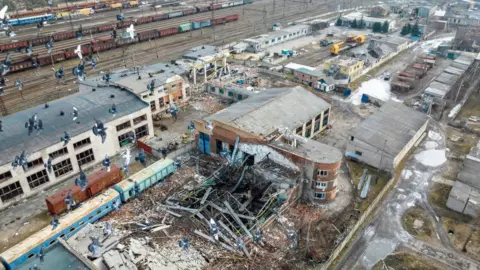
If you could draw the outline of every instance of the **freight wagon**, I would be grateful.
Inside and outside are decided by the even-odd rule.
[[[125,34],[121,34],[119,39],[115,40],[110,36],[102,37],[93,40],[87,43],[81,44],[82,54],[85,56],[104,51],[114,48],[135,43],[153,39],[160,38],[179,33],[190,31],[197,28],[192,27],[194,23],[185,23],[175,27],[157,30],[149,30],[135,33],[134,39],[129,38],[120,38],[128,36]],[[24,59],[13,62],[10,68],[10,72],[22,71],[33,67],[33,62],[36,62],[43,66],[52,64],[52,58],[54,64],[69,59],[75,58],[77,57],[74,51],[76,47],[59,51],[55,51],[50,55],[32,56],[29,60]],[[208,20],[200,23],[201,27],[206,27],[215,24],[225,23],[238,20],[239,16],[236,14],[222,18],[218,18],[212,21]],[[47,37],[39,37],[37,42],[47,42]],[[21,46],[25,46],[24,42]],[[28,61],[31,63],[27,64]]]
[[[115,210],[116,206],[120,206],[133,197],[139,195],[137,192],[141,192],[163,181],[169,176],[175,172],[176,168],[174,161],[168,158],[157,162],[133,175],[127,179],[117,183],[110,187],[96,192],[97,195],[83,202],[79,207],[60,217],[58,227],[52,230],[52,226],[47,226],[18,244],[0,254],[0,261],[8,269],[20,269],[26,262],[35,259],[42,248],[47,252],[57,244],[59,238],[66,240],[70,238],[88,224],[92,223],[107,215]],[[60,206],[63,202],[66,194],[57,198]],[[57,265],[58,269],[64,269],[66,265]]]
[[[222,4],[214,4],[216,5],[202,6],[183,11],[171,13],[164,13],[146,17],[141,17],[136,20],[132,20],[114,23],[110,23],[103,25],[92,27],[74,31],[56,33],[51,36],[43,36],[53,38],[54,41],[58,41],[75,38],[78,31],[81,31],[83,36],[87,36],[103,32],[112,31],[115,27],[118,29],[129,27],[131,24],[138,25],[164,20],[172,18],[181,13],[179,16],[184,16],[195,13],[218,9],[222,8]],[[20,49],[27,47],[30,40],[26,40],[8,44],[0,44],[0,52],[4,51]],[[215,24],[221,24],[232,20],[215,20]],[[32,46],[43,45],[46,41],[44,42],[33,42]],[[243,4],[251,3],[251,1],[235,2],[234,3],[245,3]],[[232,2],[232,6],[237,5]],[[32,40],[39,39],[37,38],[33,38]],[[208,27],[206,25],[200,27]],[[94,11],[99,12],[98,9]],[[122,3],[115,3],[118,4]]]
[[[73,199],[76,203],[80,203],[85,201],[93,197],[105,189],[121,181],[122,179],[121,171],[119,167],[113,164],[109,173],[106,169],[103,169],[95,172],[87,177],[87,186],[83,192],[80,187],[72,183],[72,184],[65,188],[52,195],[45,198],[46,203],[49,213],[53,216],[57,215],[58,216],[63,213],[67,210],[67,206],[65,203],[65,199],[69,192],[71,192]]]

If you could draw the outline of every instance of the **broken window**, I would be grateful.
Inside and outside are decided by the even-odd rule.
[[[136,138],[140,138],[144,137],[148,135],[148,125],[145,125],[140,127],[136,129],[135,128],[135,132]]]
[[[318,199],[325,199],[326,196],[324,192],[319,192],[321,193],[314,193],[314,197]]]
[[[49,158],[50,156],[53,160],[54,159],[58,157],[61,156],[68,154],[68,150],[65,146],[64,148],[60,149],[49,154]]]
[[[4,202],[5,202],[18,196],[19,195],[23,194],[23,191],[19,182],[20,181],[18,181],[11,184],[0,189],[0,199]]]
[[[155,100],[153,101],[151,101],[150,104],[151,111],[154,112],[156,111],[156,105]]]
[[[12,175],[10,171],[7,171],[7,172],[0,174],[0,182],[3,181],[7,180],[13,177],[12,176]]]
[[[70,159],[66,159],[52,166],[52,167],[54,171],[55,177],[59,177],[68,173],[69,172],[73,171],[73,168]]]
[[[354,141],[354,136],[350,136],[350,141]]]
[[[318,188],[322,189],[327,187],[327,182],[316,182],[316,188]]]
[[[131,127],[131,125],[130,121],[127,121],[121,124],[116,126],[116,128],[117,132],[127,128]]]
[[[92,149],[89,149],[87,150],[76,155],[76,156],[79,166],[82,166],[96,160],[95,159],[94,154]]]
[[[40,171],[39,171],[29,176],[27,176],[27,181],[29,185],[32,189],[41,185],[45,183],[49,182],[48,174],[47,173],[45,169]]]
[[[318,172],[318,176],[322,176],[323,177],[328,176],[328,171],[324,170],[319,170]]]
[[[87,145],[91,144],[91,142],[90,138],[86,138],[86,139],[79,141],[73,144],[74,149],[77,149]]]

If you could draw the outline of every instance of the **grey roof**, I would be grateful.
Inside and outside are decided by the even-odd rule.
[[[459,181],[455,181],[454,185],[451,190],[449,194],[449,197],[453,197],[455,199],[460,201],[465,202],[468,200],[471,190],[472,190],[471,187]]]
[[[330,107],[330,104],[300,86],[291,88],[274,88],[268,89],[256,94],[252,93],[250,97],[220,111],[206,118],[206,120],[215,120],[225,122],[237,127],[245,131],[258,135],[268,136],[275,131],[281,126],[285,126],[293,130],[314,118],[320,113]]]
[[[459,77],[459,76],[446,73],[447,72],[443,72],[434,80],[451,86],[455,84],[455,83]]]
[[[450,85],[445,84],[435,81],[434,81],[430,83],[429,87],[444,91],[445,92],[449,91],[451,87]]]
[[[480,189],[480,142],[477,146],[473,147],[468,155],[464,161],[462,171],[457,175],[458,180],[473,187]]]
[[[139,72],[137,75],[137,71],[125,69],[114,72],[110,74],[111,80],[111,84],[116,85],[128,89],[136,94],[140,94],[145,92],[149,92],[147,85],[153,80],[155,80],[155,87],[157,87],[167,83],[170,78],[176,75],[183,75],[188,71],[178,65],[163,63],[160,63],[152,65],[139,68]],[[87,80],[87,82],[97,79],[98,81],[98,77],[93,79]],[[139,81],[138,76],[140,75],[141,79]],[[153,75],[151,78],[149,75],[149,73]]]
[[[461,76],[465,71],[451,66],[448,66],[444,71],[447,73]]]
[[[312,76],[319,77],[323,76],[323,73],[318,71],[312,70],[314,71],[304,68],[299,68],[295,70],[295,71]]]
[[[118,111],[116,118],[127,115],[149,106],[132,93],[111,87],[97,88],[97,91],[82,92],[49,103],[49,108],[44,110],[44,105],[39,106],[1,118],[4,132],[0,132],[0,165],[12,162],[15,156],[20,154],[24,149],[27,154],[31,154],[50,146],[59,143],[64,131],[68,132],[71,138],[77,135],[92,129],[95,122],[94,118],[101,120],[108,126],[108,122],[112,119],[112,115],[108,111],[114,102]],[[44,130],[37,135],[34,131],[29,137],[27,130],[24,125],[28,118],[36,113],[38,114],[38,118],[42,120]],[[79,114],[78,120],[80,124],[72,121],[72,117],[73,107],[77,107]],[[65,116],[59,116],[60,111],[64,112]],[[116,95],[112,99],[110,95]]]
[[[359,125],[353,133],[355,140],[360,140],[380,150],[385,147],[385,153],[390,154],[393,158],[399,153],[418,131],[428,120],[428,117],[423,113],[414,110],[406,106],[399,102],[389,100],[380,109],[371,115]]]
[[[208,45],[201,45],[196,47],[192,48],[183,54],[183,58],[188,59],[196,60],[207,56],[213,56],[217,53],[216,46]]]
[[[309,140],[306,142],[297,142],[297,147],[292,147],[291,145],[283,143],[279,141],[274,141],[269,144],[295,154],[299,156],[307,158],[312,161],[318,163],[329,164],[336,163],[342,160],[342,153],[336,148],[313,140]]]
[[[469,65],[466,65],[458,62],[454,62],[449,65],[452,67],[454,67],[459,69],[466,70],[468,69]]]

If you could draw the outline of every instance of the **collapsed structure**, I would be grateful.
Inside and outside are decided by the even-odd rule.
[[[247,98],[202,120],[195,120],[195,127],[198,134],[198,147],[204,154],[232,155],[234,160],[244,157],[253,164],[263,161],[266,157],[285,167],[298,171],[302,171],[306,182],[299,186],[306,198],[312,201],[322,202],[333,200],[336,195],[336,181],[342,158],[341,152],[335,148],[309,139],[328,127],[330,116],[330,104],[303,88],[299,86],[291,88],[278,88],[268,89],[258,93],[254,93]],[[239,152],[234,152],[238,145]]]

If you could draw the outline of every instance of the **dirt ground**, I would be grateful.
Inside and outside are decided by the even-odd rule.
[[[373,268],[373,270],[380,270],[385,269],[384,264],[392,269],[416,269],[429,270],[433,270],[448,269],[435,263],[431,260],[429,260],[424,257],[414,253],[402,251],[400,251],[393,254],[387,256],[384,260],[377,263]]]
[[[458,250],[463,250],[463,248],[465,244],[471,231],[471,228],[467,225],[469,224],[463,223],[457,222],[457,221],[450,218],[442,217],[441,220],[443,226],[445,230],[449,235],[449,238],[453,246]]]
[[[384,187],[391,178],[387,173],[381,172],[374,168],[365,164],[358,163],[351,161],[347,161],[347,162],[351,177],[355,186],[354,191],[356,199],[355,204],[355,209],[359,210],[361,213],[365,211],[373,200],[374,200]],[[362,191],[357,188],[364,169],[368,169],[367,175],[372,175],[372,180],[376,178],[376,182],[371,182],[370,189],[366,199],[360,199],[360,192]]]
[[[411,235],[416,237],[427,242],[435,244],[437,242],[435,238],[435,229],[429,217],[428,213],[424,208],[417,206],[407,209],[407,210],[402,218],[402,225]]]

